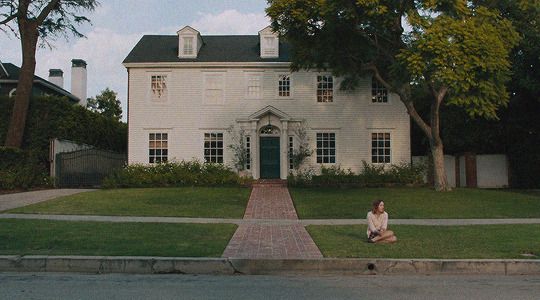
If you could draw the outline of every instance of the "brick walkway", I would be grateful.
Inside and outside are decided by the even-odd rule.
[[[269,258],[292,259],[323,258],[321,253],[301,223],[288,225],[278,224],[241,224],[237,230],[223,253],[222,257],[241,258]],[[259,184],[254,186],[245,212],[244,219],[278,219],[297,220],[298,218],[288,191],[286,187],[272,184]]]

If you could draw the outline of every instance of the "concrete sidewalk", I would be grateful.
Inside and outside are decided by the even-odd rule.
[[[34,219],[47,220],[72,221],[116,222],[117,223],[129,222],[142,223],[183,223],[206,224],[225,224],[248,225],[300,225],[304,226],[311,225],[366,225],[366,219],[239,219],[217,218],[199,218],[177,217],[149,217],[127,216],[110,216],[88,215],[63,215],[41,214],[18,214],[0,213],[0,219]],[[540,218],[524,218],[520,219],[389,219],[390,225],[415,225],[438,226],[484,225],[511,224],[540,224]]]
[[[0,212],[3,211],[20,207],[41,202],[53,199],[58,197],[71,195],[80,193],[84,192],[93,191],[93,189],[51,189],[49,190],[42,190],[9,194],[0,195]]]

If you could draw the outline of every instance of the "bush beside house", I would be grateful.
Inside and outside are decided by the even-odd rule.
[[[291,173],[288,178],[288,182],[289,186],[298,187],[372,187],[395,186],[417,186],[424,185],[425,166],[421,165],[403,164],[386,166],[369,164],[363,161],[363,170],[358,175],[350,170],[344,170],[339,167],[321,167],[320,174],[315,174],[313,170],[301,171],[295,173]]]
[[[127,147],[127,125],[110,118],[107,118],[78,105],[74,105],[65,98],[53,97],[32,97],[30,104],[23,143],[22,150],[4,148],[0,148],[0,189],[26,189],[50,184],[49,175],[49,142],[50,138],[68,139],[80,143],[91,145],[106,150],[111,150],[117,152],[125,152]],[[14,98],[0,97],[0,142],[5,140]]]
[[[104,187],[109,188],[148,187],[170,187],[193,186],[204,186],[229,185],[233,186],[240,185],[249,185],[252,181],[251,177],[241,177],[232,169],[222,164],[204,163],[193,161],[170,162],[151,165],[135,164],[129,165],[107,177],[103,183]]]

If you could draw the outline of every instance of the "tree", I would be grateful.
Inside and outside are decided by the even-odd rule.
[[[456,0],[332,0],[325,1],[311,0],[269,0],[268,14],[272,20],[272,27],[292,45],[292,70],[316,68],[321,69],[330,68],[334,75],[345,77],[341,88],[354,88],[360,77],[369,74],[390,91],[399,95],[409,114],[429,141],[433,165],[435,190],[449,190],[444,168],[443,143],[440,134],[440,109],[442,105],[453,105],[464,108],[471,117],[497,118],[497,110],[509,101],[505,85],[510,75],[509,53],[520,38],[509,20],[505,19],[497,9],[480,5],[478,1]],[[416,109],[417,101],[411,91],[416,86],[425,87],[429,93],[430,109],[429,118],[422,118]],[[406,32],[405,26],[410,27]]]
[[[79,38],[83,36],[75,26],[90,21],[79,13],[83,11],[93,11],[98,4],[97,0],[20,0],[18,1],[0,1],[0,28],[4,31],[11,31],[21,40],[22,62],[14,105],[5,142],[5,146],[20,148],[22,143],[32,88],[36,62],[35,56],[39,39],[42,45],[46,45],[60,35],[67,37],[68,32]],[[14,22],[19,29],[14,29]]]
[[[121,102],[117,98],[117,93],[113,91],[108,88],[104,89],[94,98],[87,98],[87,107],[91,110],[100,114],[108,118],[120,121],[122,114]]]

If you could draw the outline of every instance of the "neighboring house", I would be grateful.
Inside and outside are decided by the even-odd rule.
[[[292,166],[288,153],[299,146],[298,128],[305,127],[313,153],[306,165],[318,169],[320,165],[337,166],[357,172],[362,170],[362,161],[377,164],[393,164],[410,161],[410,121],[406,109],[396,94],[391,94],[369,77],[364,77],[355,91],[339,90],[340,78],[333,77],[330,72],[304,71],[290,72],[289,46],[267,27],[257,35],[219,36],[203,36],[187,25],[172,36],[144,35],[123,62],[128,71],[128,124],[129,128],[128,163],[155,163],[165,161],[199,159],[203,161],[232,165],[233,151],[227,147],[232,143],[227,127],[245,130],[246,136],[244,141],[252,160],[245,166],[254,178],[286,178]]]
[[[72,59],[72,93],[63,88],[63,71],[59,69],[49,69],[49,80],[46,80],[38,76],[34,75],[34,83],[32,89],[32,94],[36,96],[43,96],[48,95],[53,96],[66,97],[73,102],[85,106],[86,104],[86,61],[78,59]],[[10,63],[4,63],[0,62],[0,96],[5,96],[12,97],[15,95],[20,73],[20,68]]]

